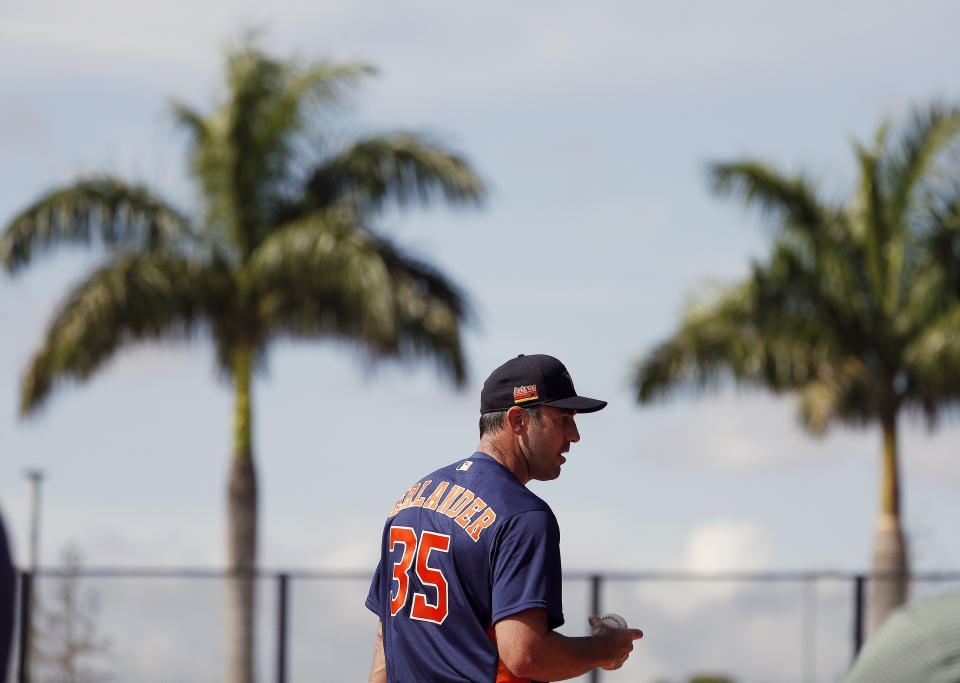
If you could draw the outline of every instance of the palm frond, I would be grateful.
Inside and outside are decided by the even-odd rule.
[[[180,126],[188,130],[191,135],[194,148],[203,146],[209,143],[211,132],[208,122],[197,112],[184,103],[172,98],[170,102],[171,109],[176,123]]]
[[[809,339],[795,336],[800,327],[796,323],[784,330],[784,316],[763,322],[756,314],[756,293],[750,284],[728,290],[716,302],[695,302],[689,306],[682,327],[671,338],[657,346],[636,366],[633,381],[639,402],[649,402],[664,395],[679,385],[691,385],[701,389],[716,388],[725,376],[745,384],[766,386],[776,391],[794,388],[810,378],[815,361],[813,355],[816,350]]]
[[[756,205],[766,215],[779,222],[781,227],[815,241],[829,232],[829,228],[837,219],[837,210],[819,200],[814,186],[802,176],[786,177],[768,165],[754,161],[739,161],[741,162],[711,164],[708,169],[713,191],[719,194],[740,196],[747,205]]]
[[[373,66],[358,62],[335,63],[323,62],[305,68],[289,65],[280,94],[274,100],[268,118],[269,124],[266,130],[286,130],[293,127],[299,127],[307,105],[328,105],[335,104],[343,100],[346,94],[363,77],[374,75],[377,71]]]
[[[919,393],[926,397],[923,401],[926,412],[931,415],[935,412],[935,405],[960,399],[960,303],[954,303],[914,338],[904,350],[903,363],[911,382]]]
[[[403,360],[431,359],[435,361],[440,372],[451,379],[456,387],[463,387],[467,377],[467,366],[460,332],[464,321],[461,311],[463,307],[462,299],[436,296],[436,288],[424,287],[424,280],[416,273],[398,273],[394,272],[394,298],[398,331],[395,346],[390,350]]]
[[[186,217],[142,185],[132,185],[111,177],[101,176],[80,181],[73,185],[55,190],[43,196],[13,219],[0,237],[0,261],[9,272],[15,272],[29,263],[35,252],[51,248],[61,243],[102,244],[123,250],[150,252],[192,241],[193,237]]]
[[[940,103],[935,103],[924,108],[915,108],[909,124],[905,126],[895,148],[886,150],[883,167],[884,179],[890,195],[889,210],[892,222],[908,224],[907,217],[912,207],[917,206],[918,190],[942,179],[942,175],[936,171],[936,166],[943,151],[953,143],[960,132],[960,109],[946,106]]]
[[[230,185],[232,156],[226,143],[226,112],[220,110],[207,118],[181,101],[172,100],[170,104],[175,121],[182,128],[186,129],[190,136],[190,144],[188,153],[190,170],[201,189],[200,195],[206,215],[202,225],[204,238],[210,242],[219,244],[222,251],[231,240],[230,228],[233,212],[230,197]],[[236,251],[238,245],[230,243],[231,250]]]
[[[407,283],[416,295],[435,300],[451,311],[458,321],[470,323],[474,318],[472,307],[465,292],[437,268],[426,262],[404,251],[398,245],[381,236],[377,238],[379,246],[379,252],[392,276]]]
[[[849,244],[831,242],[832,248],[821,250],[815,262],[798,252],[788,240],[777,238],[768,263],[754,263],[746,285],[753,294],[752,310],[745,312],[755,325],[803,340],[815,340],[820,347],[844,345],[850,347],[862,348],[868,344],[875,321],[875,305],[869,287],[865,287],[861,253]]]
[[[398,331],[390,351],[403,360],[434,359],[439,371],[460,387],[466,382],[467,366],[461,339],[461,328],[473,320],[473,312],[467,297],[458,286],[434,267],[401,251],[397,246],[380,237],[380,251],[394,282],[394,305]]]
[[[390,135],[374,136],[357,141],[313,171],[304,191],[306,203],[312,210],[324,208],[340,203],[376,210],[389,200],[403,206],[415,202],[428,203],[439,196],[453,204],[480,204],[486,193],[486,188],[463,157],[415,134],[399,133]]]
[[[811,433],[819,435],[825,432],[836,417],[839,397],[836,391],[827,381],[813,380],[802,387],[799,393],[799,420]]]
[[[715,303],[689,309],[681,329],[668,340],[656,347],[636,368],[633,382],[639,402],[652,401],[684,385],[701,390],[718,388],[725,378],[747,386],[763,387],[776,393],[794,391],[799,394],[799,420],[814,433],[822,433],[835,419],[859,424],[869,421],[886,395],[880,391],[874,380],[873,370],[853,356],[845,356],[838,349],[836,335],[825,329],[816,314],[790,303],[776,306],[760,301],[765,296],[747,285],[730,291]],[[751,287],[760,287],[755,278]]]
[[[923,256],[921,263],[921,268],[937,267],[944,273],[944,291],[960,298],[960,182],[957,182],[948,196],[943,197],[940,206],[930,208],[929,228],[920,240]]]
[[[321,215],[315,215],[273,232],[254,252],[246,269],[251,295],[257,302],[260,323],[265,329],[282,331],[297,335],[331,335],[366,339],[375,344],[386,344],[396,333],[392,297],[392,286],[390,274],[378,251],[378,243],[372,235]]]
[[[903,302],[891,317],[892,324],[891,329],[898,338],[906,340],[915,339],[918,334],[923,334],[957,299],[960,294],[960,264],[954,265],[955,270],[951,271],[951,264],[932,256],[929,252],[921,253],[921,260],[910,270],[908,286],[903,297]]]
[[[261,240],[266,218],[262,198],[264,187],[273,184],[277,179],[270,177],[268,158],[271,154],[278,156],[286,155],[286,150],[269,150],[258,144],[263,111],[279,89],[283,65],[252,49],[248,49],[228,56],[228,84],[231,97],[226,108],[226,129],[221,149],[224,177],[219,180],[226,195],[225,206],[230,210],[226,218],[242,254],[248,256]]]
[[[42,346],[33,359],[22,384],[21,411],[25,414],[32,412],[44,401],[58,382],[66,378],[85,379],[95,371],[121,346],[140,340],[188,336],[201,323],[230,307],[232,284],[228,272],[209,263],[163,254],[121,256],[110,264],[99,269],[75,288],[54,316]]]
[[[345,92],[364,76],[375,73],[374,67],[359,63],[321,63],[305,68],[288,63],[275,93],[264,101],[257,124],[255,148],[246,151],[247,156],[253,153],[253,160],[262,176],[259,190],[262,207],[261,213],[268,224],[273,226],[286,222],[288,218],[279,214],[276,208],[285,206],[303,184],[303,164],[314,157],[328,144],[325,111],[336,105],[344,98]],[[248,159],[237,157],[240,162],[247,163]],[[266,234],[260,234],[257,239],[262,239]]]
[[[206,168],[220,171],[224,175],[216,184],[229,198],[225,205],[231,210],[227,217],[244,253],[249,254],[267,234],[268,226],[275,223],[270,211],[278,199],[291,190],[292,157],[296,151],[295,140],[304,128],[308,103],[332,103],[360,77],[373,71],[364,64],[321,64],[303,68],[293,63],[273,60],[249,42],[228,54],[228,78],[229,100],[224,109],[225,117],[223,135],[219,145],[224,163],[218,167],[209,163]]]
[[[889,396],[876,381],[874,372],[856,357],[844,356],[838,358],[822,359],[814,368],[815,375],[799,387],[799,420],[812,434],[821,435],[836,421],[843,421],[850,424],[864,425],[872,420]]]
[[[468,315],[468,304],[455,285],[433,268],[403,254],[392,244],[354,225],[338,221],[328,214],[317,214],[272,233],[254,253],[247,271],[251,297],[257,301],[259,325],[268,335],[285,334],[300,337],[330,336],[357,343],[369,351],[370,358],[387,357],[411,358],[422,355],[435,358],[442,369],[458,383],[464,380],[465,366],[458,330]]]
[[[854,234],[864,245],[864,266],[872,299],[882,308],[886,316],[892,314],[898,302],[899,287],[904,250],[904,234],[899,223],[888,221],[888,206],[879,175],[879,155],[883,150],[870,151],[855,143],[855,150],[860,168],[860,183],[852,209]]]
[[[299,136],[307,136],[314,149],[321,148],[326,131],[321,127],[308,125],[317,120],[323,109],[337,104],[345,94],[361,77],[376,72],[372,67],[359,63],[322,63],[305,68],[286,62],[272,84],[261,89],[265,96],[261,102],[256,103],[255,126],[256,145],[250,150],[263,157],[257,162],[264,170],[267,179],[274,178],[292,182],[289,177],[291,155],[298,151],[296,145]]]

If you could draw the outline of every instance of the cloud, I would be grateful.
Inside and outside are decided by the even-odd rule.
[[[81,73],[93,64],[109,72],[137,71],[141,78],[143,63],[213,66],[220,50],[211,49],[238,35],[244,27],[265,27],[265,43],[288,49],[293,45],[312,55],[325,51],[337,58],[373,60],[390,73],[383,85],[395,106],[401,101],[412,107],[428,107],[439,97],[487,107],[526,103],[533,94],[560,96],[576,107],[570,93],[579,93],[584,104],[596,97],[630,97],[719,81],[741,81],[747,76],[773,81],[792,71],[850,77],[836,66],[882,71],[884,59],[898,58],[886,46],[907,31],[919,33],[943,31],[953,6],[933,1],[936,9],[923,12],[858,3],[841,11],[826,3],[774,7],[751,0],[722,4],[699,3],[693,12],[685,5],[628,5],[608,1],[596,3],[585,13],[582,3],[553,3],[547,12],[541,6],[494,1],[470,6],[431,1],[397,4],[382,2],[362,6],[346,2],[317,4],[289,0],[268,6],[248,0],[197,3],[184,0],[149,5],[103,0],[80,4],[59,0],[47,0],[8,11],[0,28],[0,42],[34,57],[0,70],[0,75],[25,81],[38,69],[56,74],[50,55],[59,55],[59,68]],[[873,59],[849,60],[850,35],[858,35],[857,51],[873,55]],[[862,31],[863,14],[870,16],[871,31]]]
[[[697,572],[714,572],[756,570],[766,568],[769,564],[769,553],[767,544],[758,526],[753,522],[737,520],[713,520],[704,523],[693,530],[686,542],[683,565],[685,569]]]
[[[768,544],[757,524],[743,520],[729,520],[720,519],[705,522],[694,528],[687,537],[684,547],[681,571],[702,574],[749,571],[768,568],[770,564],[770,552]],[[705,580],[701,581],[691,581],[685,590],[666,593],[660,590],[655,584],[641,584],[637,591],[637,596],[655,604],[666,613],[674,617],[684,616],[715,603],[728,603],[735,600],[745,587],[741,582],[729,580]]]
[[[371,575],[377,560],[378,547],[375,542],[370,542],[377,540],[361,536],[340,543],[329,550],[319,544],[311,555],[311,566],[333,569],[354,570],[361,568],[369,568]]]

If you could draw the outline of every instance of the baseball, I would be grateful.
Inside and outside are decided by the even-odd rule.
[[[619,628],[626,628],[628,627],[627,623],[623,617],[615,613],[611,613],[601,617],[601,621],[610,627]]]
[[[601,617],[601,621],[612,627],[621,628],[628,628],[627,623],[623,617],[615,613],[611,613]]]

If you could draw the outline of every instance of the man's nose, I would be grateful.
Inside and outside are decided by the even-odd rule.
[[[571,442],[579,442],[580,438],[577,426],[576,426],[575,422],[571,421],[570,426],[568,430],[568,440]]]

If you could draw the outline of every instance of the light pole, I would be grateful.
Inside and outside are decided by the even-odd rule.
[[[31,507],[30,546],[29,571],[33,572],[37,569],[39,562],[39,542],[40,490],[42,481],[45,473],[39,469],[27,469],[24,473],[27,478],[31,481],[32,486]]]
[[[30,552],[29,563],[27,571],[21,573],[20,607],[21,611],[20,633],[19,670],[18,680],[22,683],[30,683],[31,679],[30,669],[34,631],[32,620],[34,608],[36,604],[33,588],[33,579],[39,563],[39,533],[40,487],[44,475],[41,469],[28,469],[23,473],[30,480],[32,485],[30,531]]]

